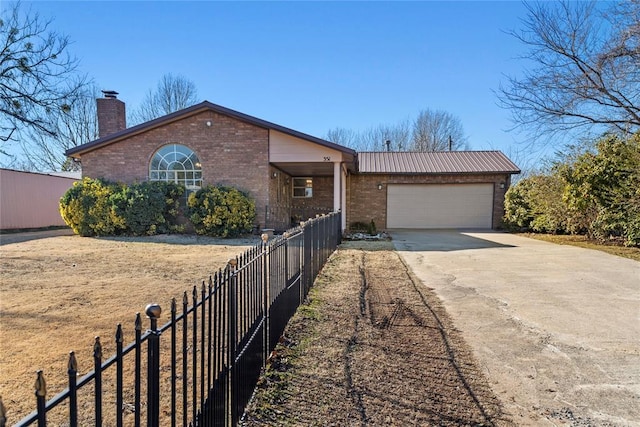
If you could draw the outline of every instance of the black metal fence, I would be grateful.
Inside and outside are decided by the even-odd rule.
[[[312,218],[321,215],[329,215],[333,210],[333,208],[324,206],[299,206],[274,204],[272,205],[265,206],[265,228],[283,231],[299,223],[305,218]]]
[[[15,425],[19,426],[38,425],[77,425],[192,426],[236,426],[253,392],[261,371],[290,318],[304,300],[320,269],[340,242],[341,234],[340,213],[333,213],[306,222],[276,238],[251,248],[231,261],[199,288],[194,287],[191,293],[191,304],[186,291],[180,304],[173,298],[170,308],[170,321],[158,328],[161,307],[156,304],[147,305],[146,312],[151,327],[143,334],[141,316],[137,313],[135,323],[135,341],[125,347],[121,325],[117,325],[115,337],[116,354],[103,362],[101,340],[96,336],[93,349],[94,370],[78,380],[75,353],[70,353],[68,367],[69,387],[48,401],[44,373],[38,371],[35,387],[37,409]],[[0,400],[0,427],[4,427],[4,409]]]

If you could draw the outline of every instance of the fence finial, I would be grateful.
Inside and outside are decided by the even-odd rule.
[[[96,336],[95,338],[94,349],[94,358],[98,359],[102,359],[102,347],[99,336]]]
[[[145,309],[145,312],[149,318],[153,320],[157,320],[160,316],[162,310],[161,309],[160,305],[159,305],[155,303],[151,303],[153,304],[148,304]]]
[[[0,427],[4,427],[6,423],[6,410],[2,401],[2,397],[0,395]]]
[[[266,244],[269,238],[268,234],[267,233],[263,233],[262,235],[261,233],[261,240],[262,240],[264,244]]]
[[[43,371],[39,370],[38,372],[37,370],[37,378],[35,384],[35,392],[36,396],[41,397],[45,397],[46,395],[46,382],[43,375]]]
[[[69,355],[68,368],[68,373],[77,372],[77,360],[75,356],[75,352],[71,351]]]
[[[122,327],[120,323],[118,323],[117,326],[117,328],[115,336],[115,341],[118,343],[122,343],[123,341],[123,334]]]
[[[142,322],[141,317],[139,312],[135,314],[137,315],[136,316],[134,329],[137,331],[141,331],[142,329]]]

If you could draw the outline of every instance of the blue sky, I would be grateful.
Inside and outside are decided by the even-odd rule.
[[[200,98],[319,137],[337,126],[359,131],[378,124],[390,124],[415,117],[422,108],[441,109],[460,117],[472,149],[499,149],[511,154],[523,147],[514,143],[520,136],[510,131],[509,112],[498,107],[494,92],[506,74],[519,75],[523,62],[518,58],[526,49],[505,31],[520,28],[526,10],[520,1],[484,2],[208,2],[61,2],[35,1],[22,4],[53,20],[51,28],[69,36],[73,43],[69,51],[80,59],[80,68],[102,89],[116,90],[129,108],[135,108],[149,89],[154,88],[164,73],[182,74],[196,84]]]

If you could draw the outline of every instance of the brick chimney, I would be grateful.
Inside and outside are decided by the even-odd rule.
[[[105,97],[97,99],[97,109],[98,123],[99,139],[122,130],[126,129],[125,103],[117,99],[118,92],[113,91],[103,90],[102,92]]]

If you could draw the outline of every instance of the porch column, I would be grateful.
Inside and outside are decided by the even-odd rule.
[[[333,206],[333,210],[336,211],[341,210],[341,162],[334,162],[334,172],[333,170],[334,181],[333,190],[334,188]]]
[[[342,231],[346,230],[346,206],[347,206],[346,202],[346,198],[347,174],[346,170],[341,168],[341,174],[342,172],[341,181],[341,201],[342,213],[341,217],[342,221]]]

